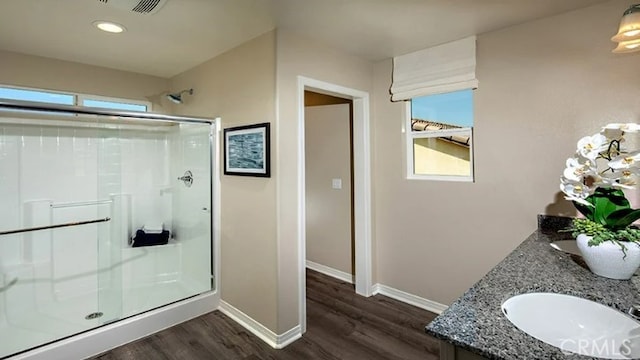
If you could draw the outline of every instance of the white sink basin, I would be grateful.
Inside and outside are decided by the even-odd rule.
[[[506,317],[519,329],[535,338],[560,349],[567,354],[574,353],[582,355],[607,359],[640,359],[640,323],[614,309],[592,301],[573,296],[550,293],[530,293],[511,297],[502,304],[502,310]]]

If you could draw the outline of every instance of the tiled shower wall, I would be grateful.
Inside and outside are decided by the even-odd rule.
[[[94,219],[117,214],[126,225],[129,234],[112,238],[110,224],[86,225],[47,231],[4,236],[0,244],[0,270],[5,276],[0,278],[0,284],[10,280],[9,270],[34,263],[51,263],[51,276],[55,283],[55,293],[62,297],[71,293],[96,291],[97,269],[118,260],[119,254],[104,250],[105,246],[126,247],[129,236],[146,223],[164,223],[166,228],[172,229],[172,197],[169,162],[170,126],[135,130],[60,126],[21,125],[0,123],[0,230],[18,229],[24,227]],[[130,210],[112,209],[113,204],[52,208],[50,204],[112,200],[119,197],[130,199]]]

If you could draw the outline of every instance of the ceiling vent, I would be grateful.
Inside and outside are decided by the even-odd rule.
[[[149,15],[154,14],[160,10],[168,0],[97,0],[100,2],[117,8],[136,13],[140,14]]]

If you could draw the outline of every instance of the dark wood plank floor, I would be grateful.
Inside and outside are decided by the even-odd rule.
[[[248,360],[263,359],[301,360],[306,359],[404,359],[438,360],[439,351],[438,342],[424,333],[424,328],[436,315],[427,311],[402,303],[381,295],[366,298],[356,295],[352,285],[315,272],[307,270],[307,333],[300,339],[281,350],[273,349],[222,313],[215,311],[97,356],[95,360],[224,359],[244,359]]]

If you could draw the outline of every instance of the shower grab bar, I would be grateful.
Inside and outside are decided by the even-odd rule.
[[[110,221],[112,219],[109,217],[98,219],[85,221],[73,222],[59,224],[43,226],[27,228],[5,231],[0,231],[0,235],[8,235],[26,232],[29,232],[42,230],[59,228],[83,225]]]
[[[89,206],[94,205],[109,204],[113,202],[112,200],[95,200],[95,201],[73,202],[57,203],[53,203],[49,206],[52,208],[61,208],[72,207]]]

